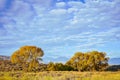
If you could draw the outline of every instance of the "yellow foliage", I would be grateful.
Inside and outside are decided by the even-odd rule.
[[[35,46],[24,46],[20,48],[20,49],[14,52],[11,57],[11,61],[12,63],[25,64],[25,63],[29,63],[29,66],[34,67],[38,65],[39,62],[38,62],[38,59],[37,58],[42,57],[45,54],[43,53],[42,49]],[[31,65],[32,65],[32,66]],[[33,65],[34,65],[34,66]]]

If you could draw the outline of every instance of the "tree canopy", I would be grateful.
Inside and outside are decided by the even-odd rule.
[[[106,53],[102,52],[94,51],[90,52],[86,52],[86,53],[79,52],[75,53],[75,54],[70,60],[66,62],[66,64],[71,66],[75,69],[79,71],[100,71],[105,69],[108,65],[108,59],[110,58],[106,57]]]
[[[39,64],[39,60],[41,60],[41,58],[44,54],[43,50],[42,49],[35,46],[24,46],[22,47],[13,53],[11,57],[11,62],[13,63],[20,64],[25,66],[28,65],[28,69],[31,70],[35,68],[37,68],[38,64]]]

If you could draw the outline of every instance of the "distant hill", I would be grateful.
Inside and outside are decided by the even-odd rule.
[[[10,60],[10,56],[8,56],[0,55],[0,60]]]
[[[120,65],[111,65],[105,70],[110,71],[120,71]]]
[[[109,60],[109,64],[112,65],[120,65],[120,58],[112,58]]]

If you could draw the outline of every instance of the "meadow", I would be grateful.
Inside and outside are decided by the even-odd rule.
[[[37,73],[31,72],[0,72],[0,80],[120,80],[120,72],[85,72],[69,71],[45,71],[41,72],[35,72]]]

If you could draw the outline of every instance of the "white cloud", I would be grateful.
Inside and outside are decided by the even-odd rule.
[[[78,9],[76,8],[68,8],[68,13],[73,13],[78,11]]]
[[[24,1],[34,5],[35,4],[36,5],[40,5],[42,7],[49,7],[51,5],[51,1],[53,0],[46,0],[48,1],[42,0],[33,0],[35,1],[31,0],[24,0]]]
[[[68,3],[69,6],[75,8],[80,8],[78,9],[82,8],[85,8],[85,4],[81,3],[83,2],[70,1]]]
[[[54,9],[50,11],[50,14],[55,15],[64,15],[68,12],[67,11],[66,9]]]
[[[31,0],[27,0],[21,1],[23,0],[17,0],[19,1],[14,1],[13,4],[9,10],[5,13],[4,12],[4,16],[0,17],[0,22],[3,26],[5,30],[1,32],[1,29],[0,32],[0,43],[2,47],[8,45],[14,47],[14,46],[18,48],[19,47],[23,45],[28,45],[28,44],[32,45],[36,45],[45,49],[46,54],[50,53],[53,54],[58,53],[56,54],[61,54],[68,53],[76,51],[76,49],[80,50],[87,49],[95,49],[97,45],[99,48],[100,46],[98,45],[104,46],[109,42],[119,41],[120,27],[119,22],[120,24],[120,19],[119,13],[120,9],[119,8],[119,4],[118,4],[120,1],[118,0],[112,2],[104,1],[99,1],[95,2],[88,1],[84,4],[80,2],[70,1],[66,3],[64,2],[59,2],[55,3],[56,7],[43,7],[43,5],[46,6],[50,4],[51,3],[50,1],[36,0],[35,1]],[[63,7],[68,6],[70,7],[65,8]],[[6,36],[2,33],[5,32]],[[43,2],[45,4],[40,4]]]
[[[56,2],[56,7],[61,8],[65,8],[66,4],[65,2],[58,2],[57,4]]]

